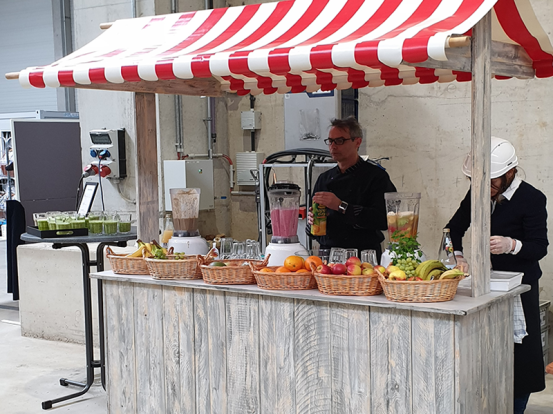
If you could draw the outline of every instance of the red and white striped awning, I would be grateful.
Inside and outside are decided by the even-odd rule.
[[[48,66],[27,68],[19,73],[19,82],[26,87],[84,87],[105,84],[119,85],[130,82],[155,82],[161,80],[214,78],[219,82],[221,90],[241,94],[278,93],[354,88],[374,86],[471,80],[470,71],[417,67],[417,63],[428,61],[448,61],[446,50],[450,36],[469,34],[473,26],[492,9],[493,40],[522,46],[530,58],[536,77],[553,77],[553,48],[527,0],[295,0],[116,21],[110,28],[83,48]]]

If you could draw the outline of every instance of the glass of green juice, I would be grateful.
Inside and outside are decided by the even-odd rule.
[[[103,230],[103,213],[101,212],[90,212],[88,215],[88,221],[89,221],[88,225],[89,233],[92,234],[102,234]]]
[[[75,213],[71,215],[70,223],[72,229],[82,229],[87,227],[86,224],[86,219],[84,215],[79,215],[79,214],[75,212]]]
[[[112,212],[107,212],[109,213],[105,213],[103,225],[104,225],[104,234],[108,235],[115,234],[117,233],[119,218],[119,217],[116,213]]]
[[[33,215],[36,222],[37,223],[35,223],[39,231],[49,230],[48,218],[46,214],[47,213],[34,213]]]
[[[66,213],[62,213],[58,215],[57,215],[55,219],[56,230],[67,230],[71,229],[71,220],[70,216]]]
[[[119,219],[119,233],[125,234],[130,233],[131,229],[131,225],[132,215],[131,213],[118,213]]]
[[[55,230],[57,229],[56,222],[56,217],[59,215],[61,215],[61,211],[51,211],[46,213],[48,220],[48,230]]]

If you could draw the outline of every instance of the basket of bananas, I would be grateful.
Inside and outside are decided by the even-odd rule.
[[[465,275],[462,270],[456,269],[448,270],[439,260],[427,260],[417,265],[414,271],[414,276],[407,277],[406,273],[397,266],[391,265],[386,268],[382,266],[375,266],[376,270],[385,295],[388,300],[398,302],[416,302],[420,303],[431,302],[440,302],[452,300],[456,293],[459,282],[464,279]]]
[[[148,249],[145,243],[140,240],[137,241],[138,247],[135,252],[128,254],[116,254],[108,245],[106,248],[106,255],[111,265],[113,272],[117,274],[146,275],[150,274],[146,263],[143,257],[143,252]]]
[[[173,248],[167,249],[162,247],[154,240],[151,241],[152,248],[151,252],[143,251],[144,259],[149,270],[149,274],[155,279],[172,280],[178,279],[183,280],[201,279],[202,275],[197,265],[197,255],[187,255],[183,253],[173,253]]]

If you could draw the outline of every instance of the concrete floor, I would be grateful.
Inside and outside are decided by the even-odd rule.
[[[58,380],[62,377],[79,381],[85,381],[85,353],[84,346],[80,345],[22,337],[20,333],[18,303],[12,300],[12,294],[7,294],[6,269],[6,256],[5,241],[0,241],[0,399],[1,405],[0,414],[32,414],[45,412],[41,407],[41,401],[53,399],[78,391],[76,387],[61,387]],[[90,391],[83,396],[54,405],[49,412],[62,413],[97,414],[106,413],[106,395],[99,382],[99,370],[97,370],[96,381]],[[532,394],[526,414],[553,414],[553,375],[547,375],[547,389],[540,393]]]

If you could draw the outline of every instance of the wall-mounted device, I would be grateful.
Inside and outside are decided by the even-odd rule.
[[[199,210],[209,210],[214,209],[214,180],[213,159],[194,159],[192,160],[164,160],[164,175],[165,209],[172,212],[170,190],[172,188],[201,188]]]
[[[241,112],[241,128],[244,130],[254,130],[261,129],[261,112],[252,110],[246,111]]]
[[[92,144],[90,147],[90,154],[94,159],[91,164],[101,167],[100,174],[102,177],[114,179],[122,179],[127,177],[125,139],[125,129],[119,129],[115,130],[111,129],[101,129],[99,130],[93,130],[89,132]]]
[[[251,173],[251,170],[258,170],[261,163],[262,165],[265,155],[261,152],[248,151],[246,152],[236,152],[236,184],[241,185],[256,185],[254,177]]]

